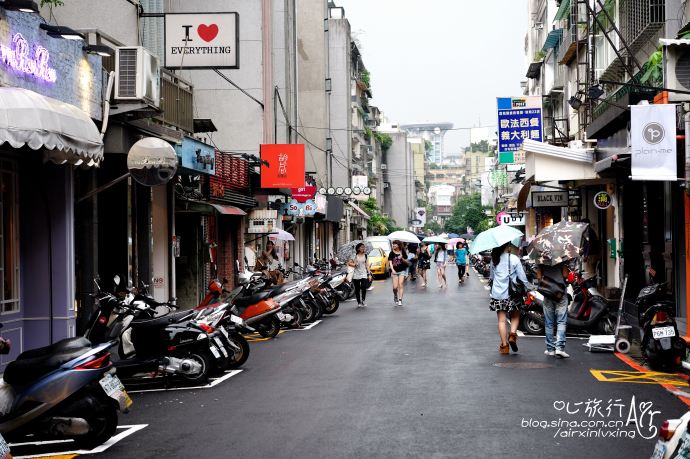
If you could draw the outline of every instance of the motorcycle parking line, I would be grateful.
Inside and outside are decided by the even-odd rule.
[[[294,329],[281,330],[278,335],[291,331],[305,331],[311,329],[322,322],[322,320],[318,320],[306,326]],[[262,337],[257,333],[255,333],[250,335],[246,335],[245,338],[248,342],[253,342],[268,341],[274,338],[266,338]]]
[[[650,371],[643,372],[627,370],[598,370],[590,369],[591,374],[600,382],[632,383],[639,384],[659,384],[661,385],[668,384],[676,386],[690,386],[690,384],[680,375],[669,373]]]
[[[101,445],[89,450],[60,450],[60,445],[67,448],[74,443],[72,440],[60,440],[28,442],[9,444],[14,459],[42,458],[47,459],[60,457],[95,454],[102,453],[117,443],[129,436],[147,427],[149,424],[138,424],[134,425],[118,425],[117,430],[126,429],[110,438],[110,439]],[[37,449],[46,452],[30,452]],[[16,455],[17,447],[21,455]],[[26,450],[27,454],[23,454],[21,450]]]
[[[209,378],[210,382],[208,384],[200,386],[185,386],[181,387],[161,388],[150,389],[132,390],[126,390],[130,394],[138,393],[155,392],[160,392],[169,391],[169,392],[181,390],[195,390],[210,389],[223,382],[242,372],[244,370],[227,370],[223,376],[215,378]]]

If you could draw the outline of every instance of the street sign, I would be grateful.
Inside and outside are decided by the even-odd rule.
[[[542,100],[540,96],[521,96],[519,97],[497,98],[498,130],[498,155],[500,164],[524,163],[524,152],[518,154],[522,147],[524,139],[529,139],[541,142],[543,138]]]
[[[597,193],[594,197],[593,202],[595,207],[601,210],[607,209],[611,206],[612,202],[612,196],[605,191],[602,191]]]

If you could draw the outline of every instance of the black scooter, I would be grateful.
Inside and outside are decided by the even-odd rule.
[[[641,348],[642,353],[653,370],[674,370],[680,366],[686,350],[685,341],[680,337],[675,319],[675,306],[672,298],[666,294],[667,283],[652,283],[640,291],[635,301],[638,307],[639,323],[642,331]]]

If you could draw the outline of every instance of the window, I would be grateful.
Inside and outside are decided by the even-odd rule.
[[[17,201],[17,167],[16,162],[7,160],[0,160],[0,274],[2,281],[0,285],[0,313],[13,313],[19,311],[20,307],[19,298],[19,276],[20,272],[19,255],[19,236],[18,225],[19,219]]]

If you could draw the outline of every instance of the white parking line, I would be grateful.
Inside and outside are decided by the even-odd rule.
[[[226,374],[221,377],[215,378],[210,378],[211,382],[209,384],[201,386],[190,386],[167,388],[162,388],[139,390],[127,390],[127,392],[131,394],[135,393],[156,392],[168,391],[189,390],[194,390],[209,389],[221,383],[242,372],[244,370],[229,370],[225,372]]]
[[[138,431],[143,429],[149,425],[147,424],[139,424],[137,425],[121,425],[116,428],[121,429],[127,429],[122,432],[112,437],[106,442],[96,448],[89,450],[83,450],[61,451],[39,454],[34,454],[26,456],[12,456],[16,459],[22,459],[42,457],[47,457],[59,455],[66,455],[77,454],[81,455],[101,453],[105,451],[118,442]],[[58,440],[54,441],[47,441],[33,442],[9,444],[10,448],[20,446],[26,446],[33,445],[37,446],[64,443],[73,443],[73,440]]]
[[[309,330],[322,322],[322,320],[318,320],[316,321],[315,321],[311,324],[305,327],[299,329],[285,330],[288,331],[300,331]]]

